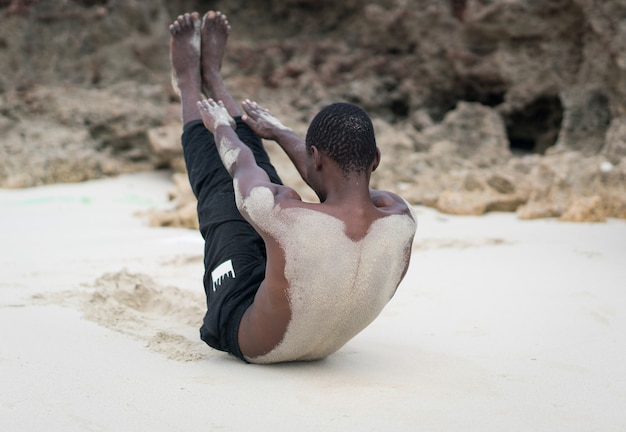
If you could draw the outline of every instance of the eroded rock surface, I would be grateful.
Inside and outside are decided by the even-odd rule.
[[[317,109],[339,99],[359,104],[372,115],[384,161],[373,177],[374,186],[395,190],[411,201],[454,214],[480,214],[490,211],[516,211],[521,218],[554,217],[575,221],[601,221],[608,217],[626,218],[626,30],[621,17],[626,16],[624,0],[491,0],[294,1],[250,2],[237,0],[221,3],[233,27],[223,73],[234,96],[256,98],[302,135]],[[179,102],[169,83],[168,24],[181,12],[206,8],[201,1],[31,0],[0,0],[0,187],[17,187],[82,180],[137,170],[168,168],[178,173],[172,211],[155,216],[154,224],[193,226],[193,198],[185,184],[179,142],[180,133]],[[287,184],[294,184],[305,197],[312,198],[273,145],[267,146]]]

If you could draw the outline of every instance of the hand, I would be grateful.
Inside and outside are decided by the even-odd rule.
[[[234,119],[229,114],[222,101],[216,102],[212,99],[205,99],[197,103],[204,125],[210,132],[215,133],[216,128],[221,125],[225,125],[235,129],[236,125]]]
[[[277,135],[281,130],[285,131],[289,131],[290,129],[286,127],[275,117],[270,113],[268,109],[262,107],[257,102],[246,99],[241,103],[246,114],[242,116],[242,120],[260,137],[266,139],[276,140]]]

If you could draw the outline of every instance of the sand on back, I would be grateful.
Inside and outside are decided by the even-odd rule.
[[[390,299],[400,281],[406,261],[405,252],[410,246],[416,227],[414,219],[407,215],[392,215],[374,221],[365,237],[358,241],[353,241],[344,233],[344,225],[341,220],[320,212],[303,208],[282,208],[275,206],[272,191],[263,187],[257,187],[241,204],[256,224],[278,240],[284,249],[286,258],[285,275],[290,285],[288,294],[291,308],[291,318],[282,341],[270,353],[247,360],[256,363],[269,363],[285,361],[321,359],[335,352],[373,321]]]

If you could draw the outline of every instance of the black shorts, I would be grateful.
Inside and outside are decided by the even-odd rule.
[[[241,215],[236,206],[232,179],[224,167],[219,157],[213,136],[204,126],[201,119],[184,124],[182,139],[184,156],[192,189],[198,200],[197,207],[200,231],[205,241],[204,262],[205,266],[204,285],[207,302],[207,309],[200,332],[201,339],[213,348],[228,352],[245,361],[238,344],[239,324],[244,313],[254,300],[255,295],[265,276],[266,258],[265,244],[259,234]],[[265,170],[273,183],[282,184],[263,147],[262,141],[238,116],[236,132],[239,138],[252,150],[258,165]]]

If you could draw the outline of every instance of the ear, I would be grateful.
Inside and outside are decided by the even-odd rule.
[[[376,170],[380,163],[381,159],[381,153],[378,147],[376,147],[376,153],[375,158],[372,164],[372,172]]]
[[[313,167],[316,171],[320,171],[323,163],[322,161],[323,157],[322,153],[318,150],[316,146],[312,145],[310,147],[310,156],[312,161],[312,165]]]

